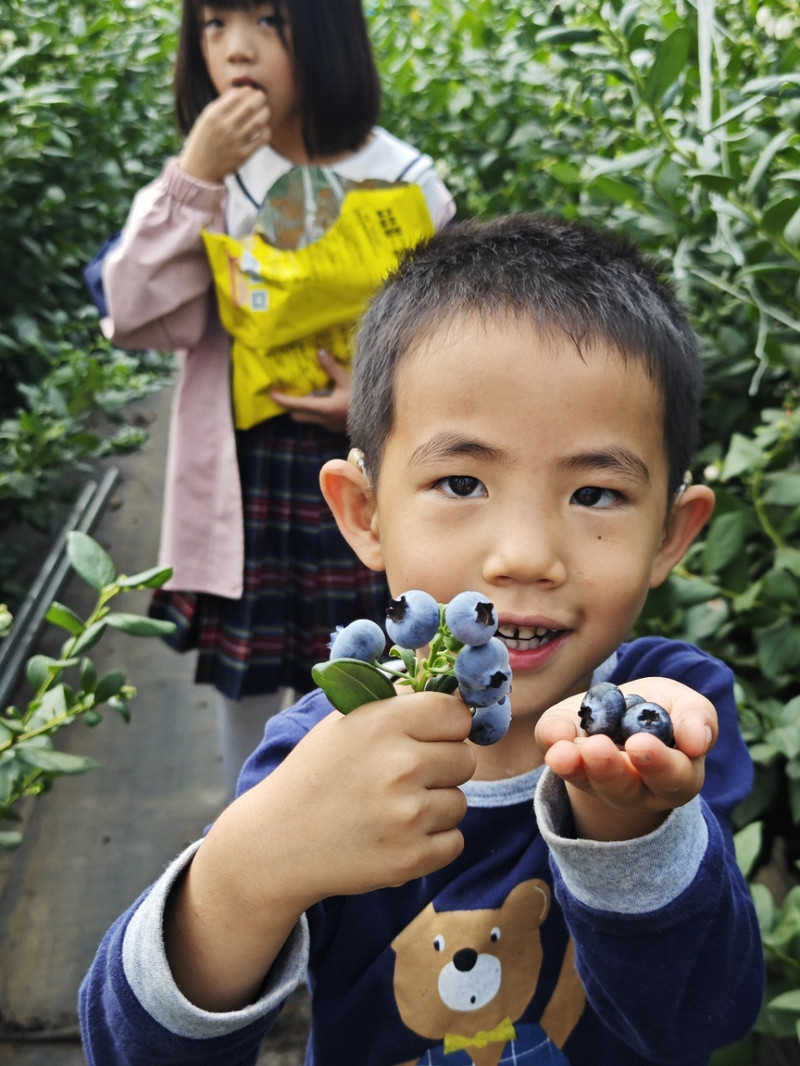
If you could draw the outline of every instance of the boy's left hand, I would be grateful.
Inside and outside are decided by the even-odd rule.
[[[577,836],[599,840],[623,840],[641,836],[657,828],[671,810],[688,802],[699,792],[704,780],[705,757],[716,741],[719,726],[714,706],[703,696],[677,681],[654,676],[621,685],[622,692],[633,692],[664,707],[671,716],[675,737],[674,749],[648,733],[639,733],[629,738],[621,749],[607,735],[582,736],[578,714],[583,694],[568,698],[543,713],[536,727],[536,741],[544,755],[547,766],[567,783]]]

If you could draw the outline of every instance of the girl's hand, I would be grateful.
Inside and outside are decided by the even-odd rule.
[[[296,422],[319,424],[333,433],[341,434],[345,432],[350,400],[351,384],[351,374],[326,351],[320,350],[317,354],[320,365],[327,374],[331,382],[330,389],[322,393],[316,393],[300,397],[272,391],[271,398],[287,409]]]
[[[675,748],[669,748],[654,736],[642,732],[627,739],[623,750],[605,735],[581,736],[578,712],[583,695],[573,696],[544,712],[536,728],[536,739],[548,766],[566,782],[578,836],[598,840],[621,840],[641,836],[657,828],[671,810],[690,801],[703,785],[705,757],[717,740],[718,726],[715,708],[705,697],[678,682],[663,678],[648,678],[621,685],[623,691],[636,693],[663,706],[671,716],[675,735]]]
[[[230,89],[208,104],[197,119],[186,140],[179,161],[182,171],[199,180],[217,184],[236,170],[259,148],[270,143],[270,112],[266,93],[247,84]]]

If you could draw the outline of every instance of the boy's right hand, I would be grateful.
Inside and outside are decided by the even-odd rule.
[[[195,122],[185,142],[179,161],[180,168],[190,176],[202,181],[218,183],[235,171],[259,148],[270,143],[270,110],[265,92],[250,85],[239,85],[224,92],[205,107]]]
[[[471,713],[458,696],[424,691],[366,704],[345,716],[335,711],[313,728],[274,772],[231,804],[219,817],[196,854],[182,883],[172,893],[165,923],[167,952],[175,980],[188,999],[207,1010],[230,1010],[246,1004],[256,992],[302,913],[321,899],[399,885],[448,865],[462,852],[463,838],[457,826],[466,814],[466,799],[458,787],[472,777],[476,764],[475,750],[465,742],[471,727]]]
[[[346,716],[331,714],[314,728],[271,776],[254,789],[250,801],[257,816],[265,821],[262,836],[271,838],[269,852],[273,866],[279,853],[287,873],[285,893],[295,895],[303,910],[321,899],[340,894],[352,894],[399,885],[440,868],[459,856],[464,843],[458,827],[466,812],[466,801],[458,786],[470,779],[476,767],[475,749],[465,743],[471,727],[471,714],[459,697],[437,693],[404,693],[392,699],[363,705]]]

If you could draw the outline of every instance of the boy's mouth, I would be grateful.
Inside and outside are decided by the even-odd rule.
[[[534,650],[549,643],[561,634],[564,630],[549,629],[544,627],[508,626],[499,625],[496,636],[502,640],[510,650]]]

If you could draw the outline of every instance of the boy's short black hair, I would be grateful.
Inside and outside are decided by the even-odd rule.
[[[363,451],[368,472],[376,481],[394,416],[394,384],[398,367],[408,349],[453,319],[466,314],[488,321],[507,317],[530,320],[543,335],[559,330],[572,339],[582,358],[593,344],[614,348],[624,362],[639,362],[664,398],[663,431],[668,460],[670,500],[681,485],[696,447],[702,386],[700,343],[673,291],[635,245],[619,235],[546,216],[518,214],[491,221],[468,221],[449,227],[407,255],[373,301],[361,324],[356,348],[352,397],[348,427],[352,444]],[[493,370],[487,355],[487,375]]]
[[[291,27],[291,53],[296,65],[300,93],[303,104],[303,132],[305,148],[311,158],[335,155],[359,149],[378,120],[381,97],[381,87],[361,0],[274,0],[275,14]],[[205,0],[182,0],[182,16],[174,79],[174,90],[177,124],[182,133],[187,134],[202,111],[218,94],[208,76],[202,51],[200,19]],[[261,0],[208,0],[210,6],[230,10],[254,8]],[[287,37],[281,36],[288,48]]]

